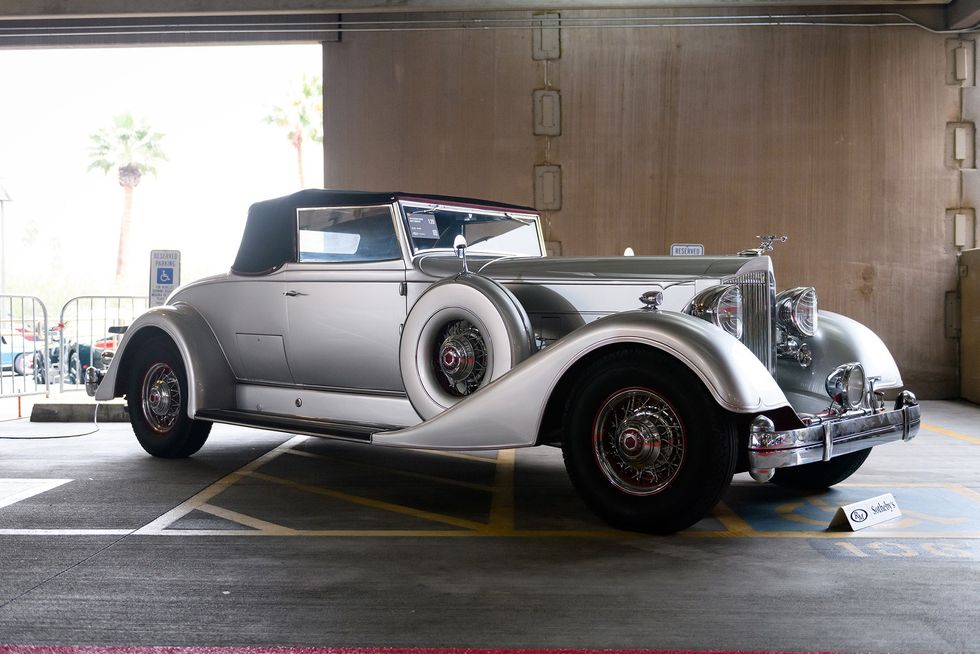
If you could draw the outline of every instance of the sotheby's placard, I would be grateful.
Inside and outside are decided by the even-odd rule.
[[[889,493],[840,507],[836,512],[830,524],[830,528],[850,528],[853,532],[872,526],[900,517],[902,514],[893,495]]]

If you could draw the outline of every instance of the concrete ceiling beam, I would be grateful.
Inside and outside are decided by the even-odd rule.
[[[372,13],[462,11],[527,11],[591,9],[635,9],[713,7],[785,7],[814,5],[814,0],[771,0],[767,2],[752,0],[375,0],[147,0],[136,5],[132,0],[3,0],[0,4],[0,19],[93,18],[214,15],[271,15],[325,13]],[[892,0],[818,0],[821,6],[876,5],[943,5],[948,0],[902,0],[899,4]],[[954,4],[977,5],[977,0],[957,0]]]
[[[948,29],[968,29],[980,24],[980,0],[955,0],[946,7],[946,20]]]

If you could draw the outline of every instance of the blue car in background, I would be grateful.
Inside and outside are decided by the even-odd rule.
[[[8,341],[6,337],[0,335],[0,369],[4,372],[12,371],[15,375],[27,375],[33,368],[35,350],[25,350],[23,345],[16,347]]]

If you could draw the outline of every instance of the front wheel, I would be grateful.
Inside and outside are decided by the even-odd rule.
[[[166,458],[185,458],[197,452],[207,440],[211,427],[211,422],[193,420],[187,416],[187,395],[188,383],[183,361],[175,345],[167,337],[157,336],[145,341],[136,353],[127,384],[127,407],[134,432],[141,446],[151,455]]]
[[[566,468],[575,488],[593,511],[615,527],[653,533],[671,533],[691,526],[711,511],[731,482],[736,462],[736,432],[733,418],[718,407],[701,382],[687,367],[662,352],[629,348],[599,358],[583,372],[567,403],[562,446]]]
[[[773,483],[784,487],[805,490],[823,490],[835,485],[847,479],[857,471],[869,456],[872,448],[868,448],[833,458],[828,461],[823,461],[791,467],[777,469],[772,479]]]

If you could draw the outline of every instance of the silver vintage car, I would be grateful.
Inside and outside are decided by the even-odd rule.
[[[214,421],[395,447],[459,450],[560,446],[574,488],[597,514],[616,527],[664,534],[686,528],[707,515],[738,472],[748,471],[757,480],[809,488],[827,488],[856,472],[875,445],[914,438],[920,426],[919,408],[883,342],[866,327],[841,315],[819,310],[813,287],[777,290],[767,238],[760,247],[728,257],[546,257],[539,216],[533,209],[479,200],[412,194],[308,190],[251,206],[238,255],[229,273],[190,283],[133,322],[106,372],[88,368],[87,386],[99,401],[125,396],[135,436],[150,455],[185,458],[202,448]]]

